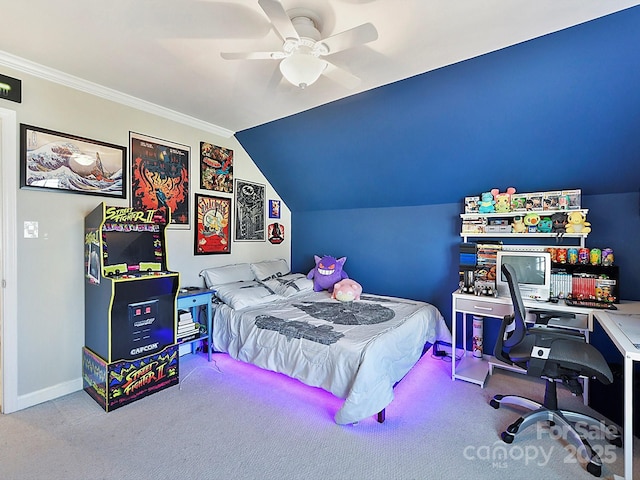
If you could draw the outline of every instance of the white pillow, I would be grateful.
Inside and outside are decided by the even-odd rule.
[[[205,285],[209,288],[216,288],[220,285],[244,281],[249,281],[254,280],[254,276],[250,266],[248,263],[242,263],[218,267],[205,269],[200,272],[200,276],[204,277]]]
[[[217,286],[215,295],[226,304],[236,310],[271,302],[283,298],[265,285],[257,281],[252,280],[219,285]]]
[[[251,264],[250,267],[254,274],[256,279],[261,281],[289,274],[290,272],[287,262],[283,259],[275,259],[277,260],[265,261]]]
[[[313,290],[313,280],[307,279],[305,275],[301,273],[290,273],[292,274],[284,275],[279,277],[266,280],[262,282],[277,294],[284,297],[288,297],[300,293],[309,292]]]

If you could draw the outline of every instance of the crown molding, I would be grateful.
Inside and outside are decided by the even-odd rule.
[[[0,65],[62,85],[130,107],[165,118],[198,129],[227,138],[233,137],[234,132],[224,128],[158,105],[74,76],[36,63],[0,50]]]

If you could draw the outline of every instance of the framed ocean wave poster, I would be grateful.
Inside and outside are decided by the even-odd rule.
[[[20,188],[36,189],[119,198],[126,198],[126,161],[127,151],[125,147],[33,126],[20,124],[21,149],[20,170]]]

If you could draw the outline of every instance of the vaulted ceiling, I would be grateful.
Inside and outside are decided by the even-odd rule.
[[[71,75],[75,84],[86,81],[222,128],[231,134],[350,96],[575,25],[640,3],[632,0],[455,0],[282,0],[283,9],[303,8],[311,11],[324,38],[366,23],[372,23],[379,34],[376,40],[330,55],[331,63],[359,77],[362,83],[351,89],[324,76],[304,91],[284,81],[279,73],[277,60],[223,60],[221,52],[278,51],[283,43],[257,0],[220,1],[202,0],[113,0],[106,2],[75,0],[4,1],[0,14],[0,64],[38,74]]]
[[[502,191],[511,186],[521,192],[581,188],[584,195],[639,192],[640,183],[640,6],[630,9],[344,99],[302,113],[237,133],[236,137],[293,211],[352,209],[430,205],[462,202],[462,198],[497,188]]]

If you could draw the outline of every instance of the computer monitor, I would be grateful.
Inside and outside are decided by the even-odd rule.
[[[509,289],[506,278],[502,272],[502,264],[509,264],[515,269],[521,294],[523,299],[532,298],[545,301],[549,300],[551,288],[551,258],[549,252],[537,251],[498,251],[496,262],[496,286],[498,296],[505,297],[510,297]]]

